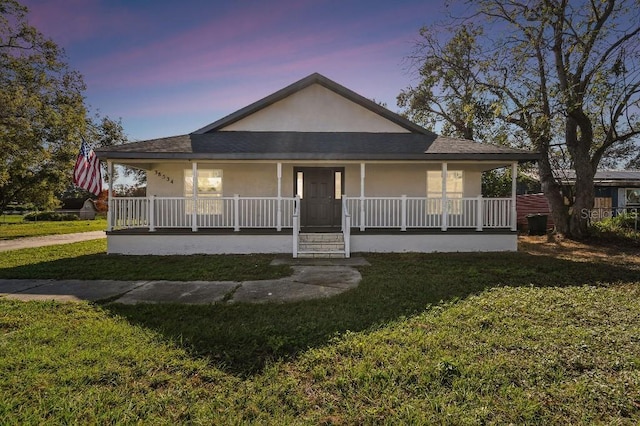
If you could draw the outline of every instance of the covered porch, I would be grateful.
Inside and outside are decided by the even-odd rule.
[[[365,162],[311,164],[278,162],[262,166],[272,170],[273,192],[263,196],[236,194],[201,194],[198,190],[199,171],[207,164],[194,161],[189,163],[191,171],[183,177],[191,180],[191,193],[180,196],[114,197],[110,182],[108,219],[109,253],[140,253],[144,251],[157,254],[194,253],[255,253],[259,252],[290,253],[294,256],[332,256],[349,257],[351,252],[400,251],[452,251],[515,250],[516,213],[515,208],[516,182],[513,178],[511,198],[485,198],[480,194],[474,196],[448,191],[447,184],[451,163],[445,162],[429,165],[430,170],[439,170],[442,177],[438,193],[406,187],[407,193],[380,195],[382,190],[375,179],[367,184],[368,169],[377,170],[376,165]],[[331,241],[325,240],[309,245],[306,240],[317,238],[316,234],[333,234]],[[322,183],[314,170],[324,170],[327,176]],[[517,161],[510,164],[513,176],[517,176]],[[109,172],[113,169],[113,161],[108,161]],[[345,193],[356,189],[355,195]]]

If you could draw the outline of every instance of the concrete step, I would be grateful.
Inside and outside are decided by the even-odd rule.
[[[299,233],[299,242],[317,242],[321,241],[328,242],[343,242],[343,233]]]
[[[320,251],[298,251],[298,258],[323,258],[336,259],[340,258],[341,259],[346,257],[344,251],[318,252]]]
[[[345,258],[345,247],[343,235],[342,233],[300,233],[298,241],[298,257],[303,258]]]

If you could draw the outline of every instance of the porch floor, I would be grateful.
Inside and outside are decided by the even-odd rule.
[[[248,228],[238,231],[228,228],[201,228],[194,232],[186,228],[158,228],[154,231],[149,231],[148,228],[129,228],[117,230],[107,231],[107,235],[142,235],[146,234],[155,235],[192,235],[196,234],[203,235],[292,235],[292,229],[289,228],[278,231],[272,228]],[[479,234],[495,234],[499,235],[510,234],[517,234],[517,231],[513,231],[505,228],[486,228],[479,232],[474,228],[450,228],[444,232],[438,228],[412,228],[405,231],[395,228],[368,228],[361,232],[358,228],[351,228],[351,235],[444,235],[449,234],[456,235]],[[330,233],[341,232],[339,228],[306,228],[302,227],[301,232],[322,233]]]

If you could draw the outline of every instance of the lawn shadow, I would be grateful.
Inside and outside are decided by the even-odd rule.
[[[360,269],[364,279],[357,288],[331,298],[284,304],[146,305],[105,305],[114,314],[126,318],[130,323],[156,330],[177,344],[185,347],[195,356],[206,358],[226,372],[243,377],[259,373],[269,362],[279,359],[291,359],[307,349],[327,344],[334,337],[346,332],[372,329],[427,309],[431,305],[467,297],[493,287],[506,286],[556,286],[613,285],[617,283],[638,281],[639,273],[638,265],[611,264],[602,259],[592,262],[557,257],[554,253],[539,250],[535,252],[495,253],[378,254],[365,256],[371,265]]]

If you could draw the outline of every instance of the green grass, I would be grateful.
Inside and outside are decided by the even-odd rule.
[[[269,266],[272,256],[252,255],[209,256],[203,255],[181,256],[127,256],[106,254],[106,240],[102,239],[69,244],[32,248],[3,252],[0,258],[0,278],[31,279],[98,279],[121,280],[173,280],[177,281],[200,280],[233,280],[237,281],[274,278],[290,275],[291,271],[287,265]]]
[[[0,217],[0,240],[7,240],[25,237],[30,237],[60,234],[105,230],[107,226],[106,218],[99,218],[92,220],[60,221],[48,221],[28,222],[22,221],[22,216],[4,215]]]
[[[0,301],[0,424],[84,423],[207,424],[265,423],[270,424],[638,424],[640,417],[640,262],[637,251],[621,252],[603,248],[525,244],[524,252],[492,254],[368,255],[371,266],[360,268],[364,278],[358,288],[332,298],[288,304],[187,306],[171,305],[103,305]]]

